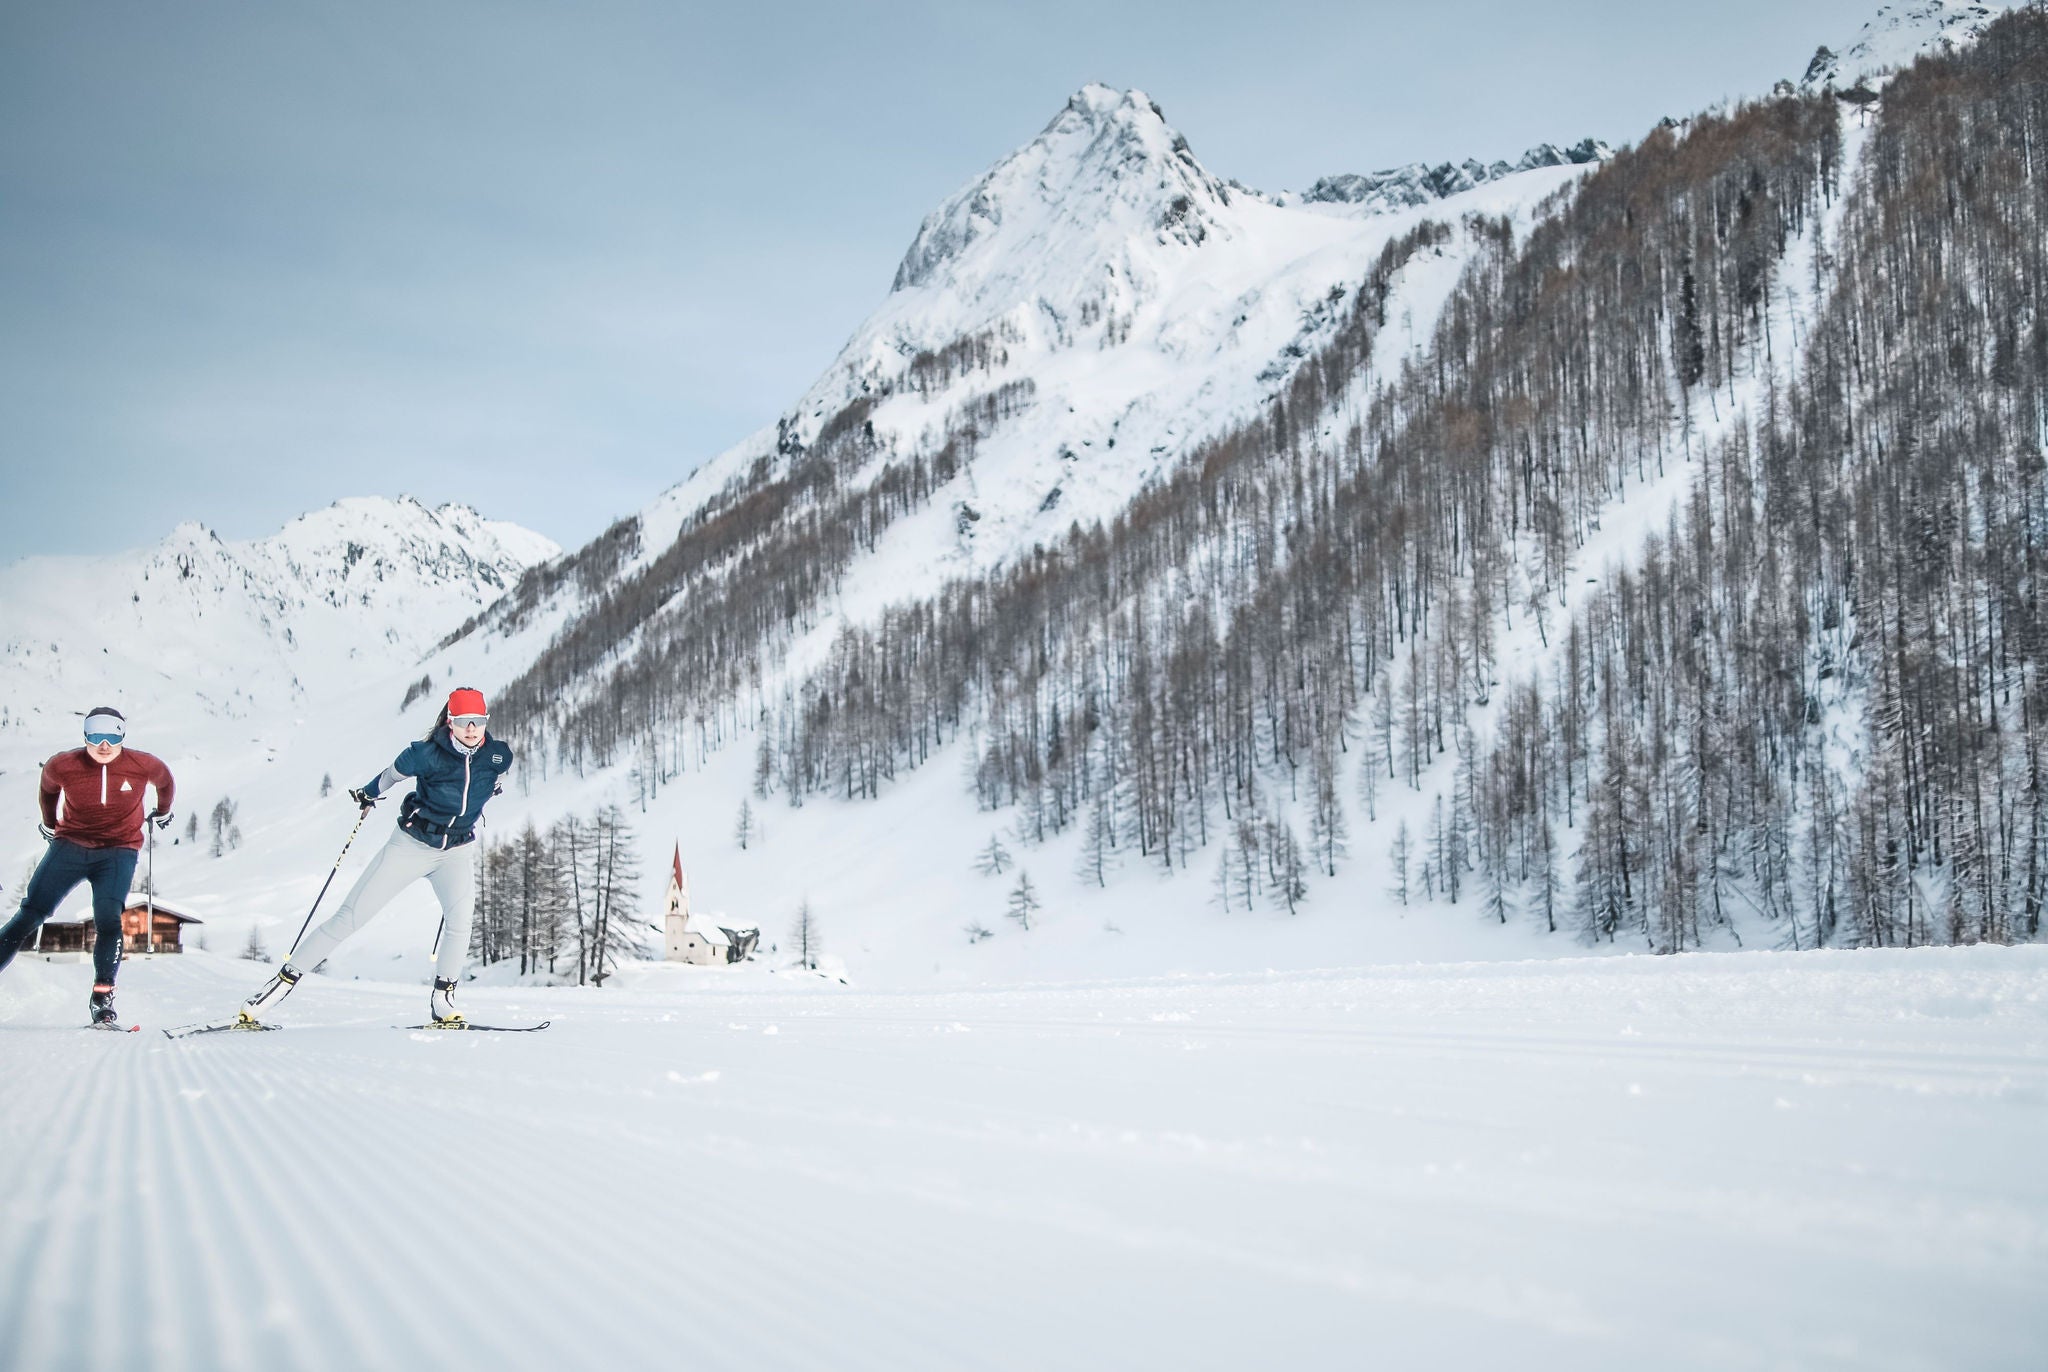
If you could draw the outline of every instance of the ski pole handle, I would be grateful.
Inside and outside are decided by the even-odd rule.
[[[314,901],[284,960],[288,963],[311,923],[312,919],[333,879],[369,812],[365,807],[360,811],[357,821]]]

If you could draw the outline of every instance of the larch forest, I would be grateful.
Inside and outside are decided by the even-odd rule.
[[[986,435],[1035,402],[1029,381],[993,386],[958,408],[942,444],[900,452],[868,425],[869,395],[729,485],[655,558],[621,577],[642,536],[634,519],[526,579],[478,631],[502,630],[567,584],[590,603],[498,703],[538,772],[629,764],[644,791],[674,782],[691,747],[755,747],[758,795],[863,800],[965,739],[973,796],[1030,842],[1078,829],[1097,881],[1109,857],[1186,872],[1227,905],[1313,901],[1316,876],[1366,856],[1397,873],[1399,899],[1463,905],[1579,938],[1677,952],[1746,917],[1792,948],[2038,939],[2048,875],[2042,771],[2048,706],[2041,585],[2048,517],[2048,13],[2009,13],[1964,52],[1922,57],[1867,107],[1793,90],[1658,128],[1555,197],[1529,232],[1482,218],[1421,224],[1330,303],[1343,323],[1257,416],[1205,442],[1119,515],[841,632],[826,661],[796,680],[778,670],[785,649],[823,621],[831,588],[897,517],[944,499]],[[1480,243],[1423,355],[1362,396],[1396,274],[1458,233]],[[1688,490],[1626,568],[1581,567],[1576,555],[1625,491],[1680,463]],[[891,384],[927,388],[999,366],[1007,340],[992,332],[919,357]],[[1826,291],[1791,360],[1770,355],[1789,272]],[[1389,833],[1374,810],[1394,787],[1431,793],[1427,829]],[[1499,654],[1502,634],[1533,626],[1548,652],[1534,673]],[[1825,254],[1790,255],[1830,215]],[[516,892],[520,864],[508,855],[491,887]],[[550,843],[525,836],[530,886]]]

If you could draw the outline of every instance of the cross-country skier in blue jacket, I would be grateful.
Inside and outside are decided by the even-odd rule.
[[[443,918],[431,1006],[433,1023],[461,1028],[465,1022],[451,999],[467,955],[475,889],[475,832],[486,802],[502,790],[502,779],[514,760],[510,746],[487,733],[488,715],[483,694],[467,687],[453,690],[426,739],[408,745],[380,775],[348,794],[366,811],[386,792],[410,778],[415,786],[402,800],[396,829],[331,917],[303,938],[273,979],[244,1004],[243,1021],[253,1022],[290,992],[305,970],[316,966],[414,880],[427,878],[442,906]]]

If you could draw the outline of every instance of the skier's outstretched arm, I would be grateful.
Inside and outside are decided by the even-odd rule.
[[[412,744],[400,753],[391,765],[365,785],[348,793],[365,810],[374,805],[384,792],[404,779],[417,776],[418,764],[413,751],[420,745]]]

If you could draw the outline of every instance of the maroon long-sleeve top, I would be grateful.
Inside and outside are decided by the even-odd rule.
[[[54,830],[58,838],[86,847],[140,849],[143,843],[144,787],[153,786],[156,792],[155,812],[166,813],[172,808],[175,781],[166,765],[154,755],[128,747],[106,765],[94,761],[84,747],[50,757],[42,771],[39,797],[44,824]]]

